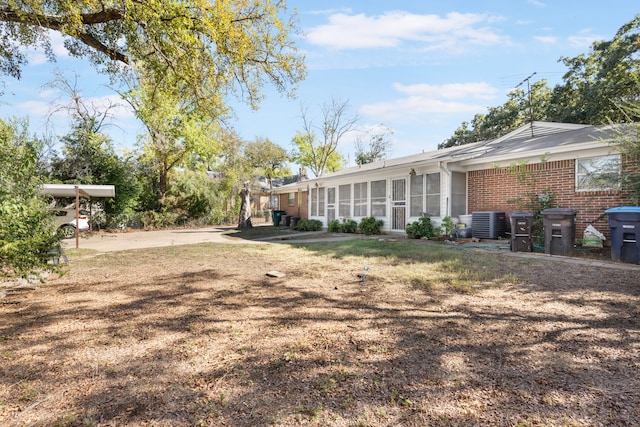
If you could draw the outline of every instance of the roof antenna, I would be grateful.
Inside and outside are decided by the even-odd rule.
[[[529,108],[529,120],[531,132],[531,136],[534,137],[533,120],[532,97],[532,95],[530,87],[530,79],[538,73],[534,72],[533,73],[524,79],[517,85],[514,87],[517,88],[526,82],[527,84],[527,92]]]

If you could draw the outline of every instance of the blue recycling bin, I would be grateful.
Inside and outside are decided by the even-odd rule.
[[[620,206],[604,211],[608,215],[608,219],[611,235],[611,256],[613,261],[620,261],[628,263],[640,264],[640,206]]]

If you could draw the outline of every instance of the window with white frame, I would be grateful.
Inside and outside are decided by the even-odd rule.
[[[340,185],[338,188],[338,196],[339,216],[342,217],[347,218],[351,216],[351,187],[350,183],[345,185]]]
[[[288,206],[295,206],[296,204],[296,194],[295,192],[291,192],[289,193],[288,194]]]
[[[616,189],[620,189],[621,173],[621,159],[620,155],[603,156],[576,160],[576,191],[598,191]]]
[[[430,216],[436,217],[440,216],[441,197],[440,196],[440,173],[431,173],[426,175],[426,204],[425,213]]]
[[[370,183],[371,187],[371,216],[378,218],[386,216],[386,180],[380,180],[376,181],[373,181]]]
[[[366,181],[361,183],[356,183],[353,185],[354,201],[354,217],[363,217],[367,216],[367,185]]]
[[[419,217],[424,211],[424,175],[420,174],[411,176],[410,181],[410,216],[415,217]]]

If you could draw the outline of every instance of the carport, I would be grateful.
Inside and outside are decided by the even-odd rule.
[[[75,197],[76,219],[76,224],[78,224],[79,210],[79,202],[80,196],[88,199],[97,198],[110,198],[115,197],[115,185],[110,185],[68,184],[42,184],[42,193],[54,197],[61,197],[68,198]],[[79,248],[79,230],[76,234],[76,248]]]

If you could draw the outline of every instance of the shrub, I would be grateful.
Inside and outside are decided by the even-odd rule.
[[[370,235],[381,234],[380,230],[383,225],[383,220],[378,220],[372,216],[370,217],[366,217],[362,219],[359,225],[359,228],[362,233],[366,235]]]
[[[343,219],[343,223],[341,224],[342,228],[342,233],[356,233],[358,228],[358,226],[357,222],[351,219]]]
[[[39,142],[28,135],[26,124],[15,122],[6,122],[0,119],[0,157],[3,163],[0,167],[0,278],[20,276],[26,277],[32,274],[39,276],[44,271],[56,270],[58,268],[48,263],[48,253],[59,246],[62,235],[55,232],[55,226],[48,210],[46,200],[40,193],[41,187],[38,168],[38,156],[42,148]]]
[[[337,219],[331,221],[328,225],[328,232],[345,233],[356,233],[358,226],[357,222],[351,219],[346,219],[346,218],[341,221]]]
[[[335,220],[330,221],[328,225],[328,231],[331,232],[341,232],[341,225],[339,220],[337,219],[333,219]]]
[[[429,216],[423,214],[420,219],[414,222],[407,224],[405,228],[408,238],[416,239],[425,238],[432,238],[435,234],[436,230]]]
[[[320,220],[312,219],[303,219],[299,220],[296,226],[296,230],[301,231],[318,231],[322,229],[322,223]]]
[[[445,216],[442,220],[442,229],[441,233],[445,235],[446,237],[450,237],[453,236],[455,228],[455,224],[450,216]]]

